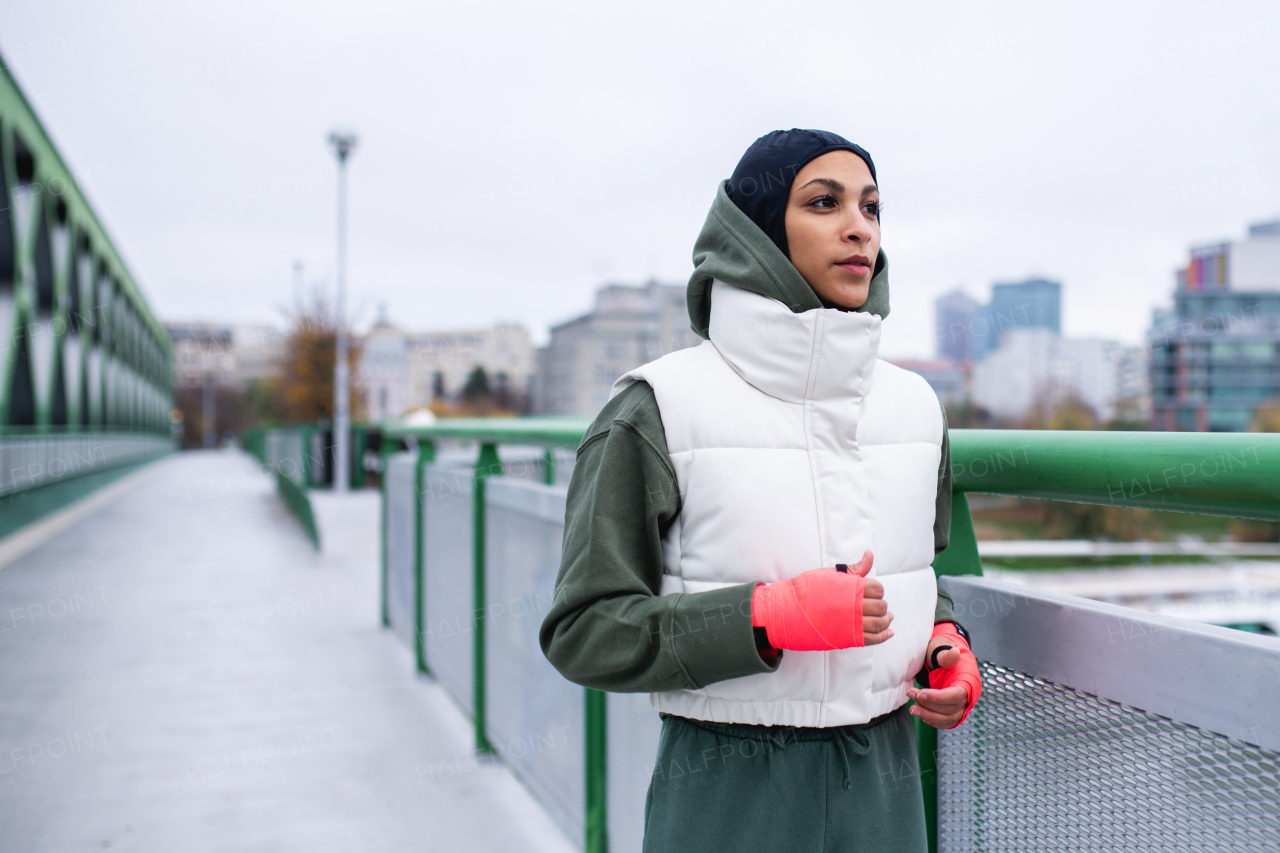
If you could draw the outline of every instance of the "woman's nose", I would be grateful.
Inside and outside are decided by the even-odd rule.
[[[854,212],[844,230],[844,235],[846,239],[859,243],[863,243],[869,240],[871,236],[871,230],[864,217]]]

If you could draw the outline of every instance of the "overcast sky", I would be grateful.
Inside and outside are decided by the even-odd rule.
[[[366,326],[384,302],[391,321],[410,329],[452,328],[522,320],[541,337],[547,326],[583,312],[601,282],[687,281],[692,245],[716,188],[752,140],[771,129],[797,126],[831,129],[865,146],[876,160],[884,202],[883,245],[891,260],[893,313],[885,328],[885,353],[932,355],[932,298],[959,285],[985,300],[992,282],[1043,274],[1064,282],[1064,333],[1139,341],[1154,306],[1169,301],[1173,274],[1190,245],[1242,236],[1249,222],[1280,216],[1280,3],[775,3],[727,2],[416,4],[78,2],[11,0],[0,5],[0,49],[162,318],[278,322],[293,293],[293,261],[303,260],[308,280],[333,283],[336,167],[324,137],[336,124],[355,128],[361,141],[351,163],[349,303]]]

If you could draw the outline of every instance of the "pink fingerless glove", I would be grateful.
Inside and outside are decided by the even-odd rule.
[[[765,628],[770,644],[776,648],[800,651],[830,650],[864,646],[862,607],[865,578],[855,573],[844,572],[831,568],[808,570],[794,577],[768,584],[760,584],[755,587],[752,600],[753,626]]]
[[[949,644],[961,652],[961,660],[953,667],[939,667],[928,672],[929,684],[932,689],[941,689],[960,684],[966,686],[968,698],[964,712],[954,728],[963,723],[979,699],[982,689],[980,673],[976,658],[972,653],[968,644],[951,623],[944,622],[935,625],[931,636],[945,638]]]

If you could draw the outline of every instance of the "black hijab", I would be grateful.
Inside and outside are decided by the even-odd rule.
[[[745,152],[729,180],[727,191],[730,199],[790,258],[785,229],[785,215],[790,189],[796,175],[807,163],[824,154],[837,150],[848,150],[860,157],[868,166],[873,179],[877,181],[875,167],[869,152],[836,134],[824,131],[794,128],[786,131],[774,131],[759,138]]]

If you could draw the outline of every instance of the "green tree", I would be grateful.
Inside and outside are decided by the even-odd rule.
[[[468,376],[461,393],[461,399],[470,404],[478,404],[489,400],[492,395],[489,379],[484,367],[477,364]]]

